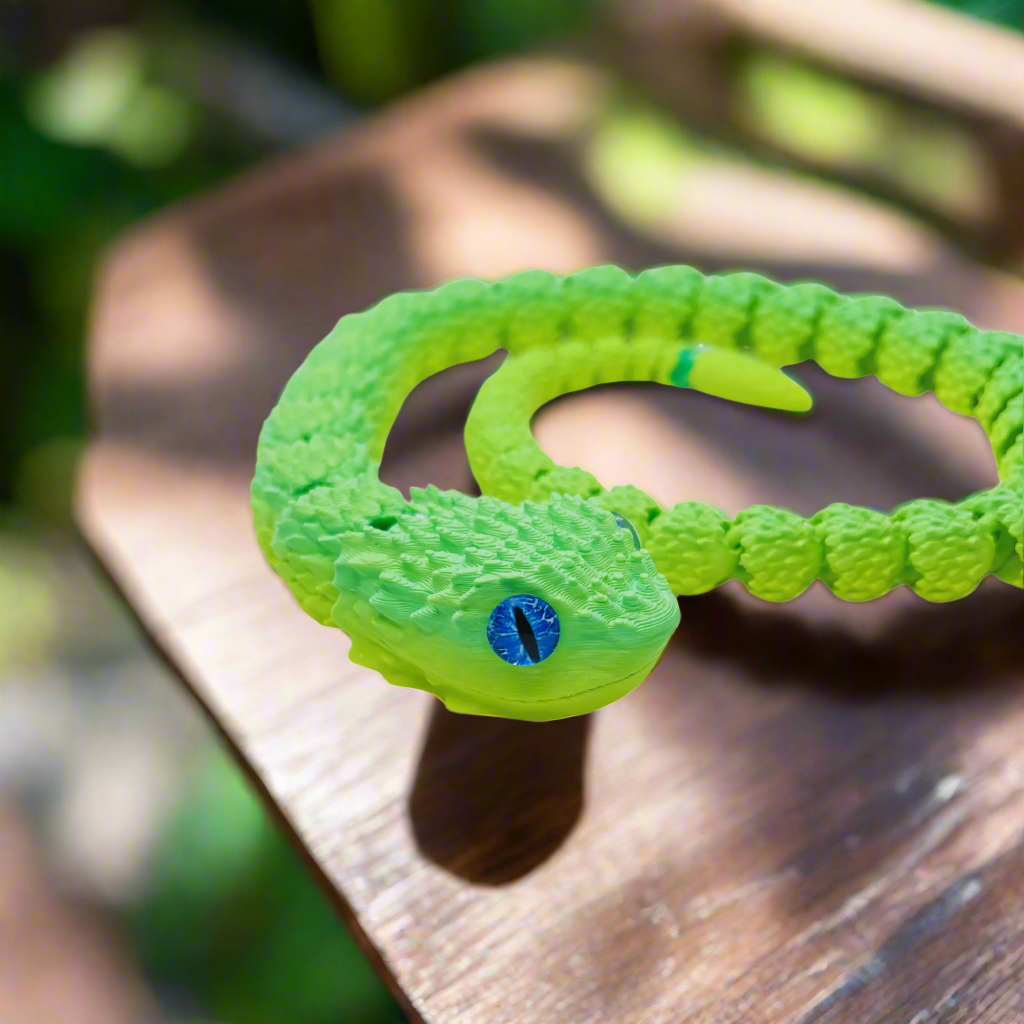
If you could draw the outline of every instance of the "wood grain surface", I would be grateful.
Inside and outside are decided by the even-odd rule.
[[[252,770],[412,1016],[431,1023],[636,1022],[778,1023],[1024,1021],[1024,735],[1022,594],[995,582],[954,605],[932,606],[901,592],[861,606],[845,605],[816,587],[786,606],[763,605],[733,586],[682,601],[682,624],[656,674],[623,701],[589,716],[543,725],[452,715],[426,694],[394,688],[347,661],[347,638],[306,619],[265,564],[253,538],[246,498],[258,428],[288,376],[336,319],[392,291],[466,274],[491,277],[534,265],[564,272],[606,260],[637,268],[681,259],[708,269],[739,266],[958,309],[985,326],[1024,330],[1024,291],[1012,281],[981,272],[885,212],[817,188],[780,210],[776,177],[687,176],[656,241],[618,221],[582,172],[579,149],[608,85],[587,67],[539,59],[488,67],[446,82],[311,151],[290,156],[145,226],[115,248],[98,285],[89,351],[96,433],[81,470],[78,517],[89,540],[155,640]],[[872,381],[839,382],[801,366],[818,408],[804,421],[653,386],[599,388],[548,407],[536,435],[554,458],[586,466],[606,484],[631,481],[666,502],[699,497],[731,511],[764,500],[809,513],[835,499],[887,507],[913,496],[959,497],[995,479],[981,430],[926,399],[901,399]],[[460,437],[465,408],[493,360],[433,377],[411,396],[388,443],[383,474],[389,482],[473,489]],[[860,212],[878,230],[844,232]],[[744,244],[742,212],[761,226]]]

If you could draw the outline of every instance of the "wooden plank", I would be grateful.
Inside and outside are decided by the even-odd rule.
[[[540,60],[485,68],[429,91],[318,149],[293,156],[146,226],[116,248],[99,283],[89,351],[97,432],[81,470],[78,516],[87,536],[153,637],[250,766],[414,1018],[433,1023],[624,1022],[1012,1021],[1023,1008],[1017,982],[1024,945],[1024,748],[1019,593],[994,583],[955,605],[930,606],[903,593],[849,607],[815,589],[785,606],[764,606],[732,587],[682,602],[682,625],[657,673],[629,697],[590,717],[540,725],[451,715],[425,694],[394,688],[346,660],[346,638],[305,618],[264,563],[252,537],[247,496],[257,430],[285,379],[336,318],[389,292],[467,273],[491,277],[531,265],[564,271],[607,260],[635,267],[672,260],[754,266],[790,279],[812,273],[844,289],[885,291],[918,304],[951,305],[990,327],[1024,329],[1024,293],[1012,282],[978,270],[910,231],[875,268],[855,235],[845,256],[831,229],[846,203],[810,191],[804,215],[787,217],[786,257],[773,259],[769,241],[717,250],[691,215],[656,243],[621,224],[586,184],[571,145],[601,100],[604,82],[585,68]],[[810,511],[835,499],[887,506],[919,494],[955,498],[993,479],[981,432],[926,399],[900,400],[872,381],[840,382],[807,372],[820,406],[809,423],[654,388],[607,388],[549,408],[538,421],[538,437],[556,459],[582,462],[607,484],[630,480],[666,502],[696,496],[733,510],[759,500]],[[383,475],[392,483],[472,487],[461,443],[461,415],[487,367],[475,364],[430,380],[411,397],[389,442]],[[734,205],[770,219],[773,182],[730,183]],[[814,260],[815,239],[827,241],[828,263]]]
[[[697,0],[637,0],[619,5],[617,0],[608,0],[608,7],[622,28],[647,36],[709,26],[737,31],[818,60],[832,67],[930,99],[952,109],[967,110],[1004,120],[1009,126],[1024,127],[1024,39],[999,26],[925,0],[849,0],[844,4],[824,5],[813,0]]]
[[[851,0],[839,5],[824,5],[814,0],[608,0],[597,49],[638,87],[687,124],[761,159],[817,176],[893,204],[992,265],[1018,268],[1024,253],[1024,202],[1020,182],[1024,159],[1024,36],[923,0]],[[987,191],[956,211],[923,198],[920,189],[871,167],[848,165],[826,156],[816,156],[765,133],[751,117],[750,102],[736,73],[750,47],[779,51],[830,74],[846,76],[901,110],[909,125],[916,117],[961,128],[986,160]]]
[[[763,37],[816,56],[831,64],[931,97],[953,109],[966,108],[1024,128],[1024,39],[997,26],[923,0],[860,0],[831,8],[805,0],[712,0],[733,22]]]

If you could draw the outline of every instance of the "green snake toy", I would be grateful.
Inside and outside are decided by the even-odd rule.
[[[969,595],[987,574],[1022,587],[1022,409],[1022,337],[978,330],[954,312],[909,310],[887,297],[845,297],[817,283],[783,286],[750,272],[707,276],[688,266],[665,266],[634,275],[610,265],[566,276],[528,270],[494,283],[464,278],[429,291],[395,293],[367,311],[345,316],[292,376],[261,431],[251,495],[256,537],[266,557],[310,617],[349,634],[351,661],[380,672],[391,684],[427,690],[455,712],[545,721],[587,713],[620,698],[646,678],[660,659],[681,615],[676,595],[695,595],[737,578],[756,596],[772,602],[790,601],[819,579],[844,601],[867,601],[903,584],[928,601],[943,602]],[[553,464],[530,435],[530,415],[556,396],[613,381],[650,381],[690,388],[728,399],[796,412],[810,408],[810,396],[779,367],[811,359],[837,378],[873,375],[900,395],[934,392],[945,407],[978,420],[991,440],[1001,483],[955,503],[923,498],[888,513],[836,502],[808,519],[785,509],[759,504],[730,519],[702,502],[683,502],[666,509],[632,485],[604,489],[590,473]],[[414,385],[445,368],[489,355],[499,348],[510,355],[481,388],[466,425],[466,452],[483,497],[429,487],[403,494],[378,480],[380,461],[391,425]]]

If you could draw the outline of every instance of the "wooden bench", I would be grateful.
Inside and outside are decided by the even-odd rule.
[[[835,4],[798,0],[605,0],[596,50],[648,96],[692,129],[769,163],[834,182],[853,191],[891,201],[982,261],[1020,268],[1024,262],[1024,36],[925,0],[848,0]],[[923,193],[922,184],[837,155],[816,154],[775,135],[759,118],[753,86],[745,77],[755,54],[789,61],[853,86],[873,102],[889,134],[888,147],[896,147],[923,124],[932,130],[959,131],[980,157],[978,195],[952,204]]]
[[[339,317],[395,291],[462,275],[499,276],[532,265],[563,272],[596,263],[740,266],[957,309],[987,327],[1024,331],[1024,289],[896,223],[882,260],[875,240],[842,231],[852,200],[809,188],[802,203],[779,210],[771,176],[681,180],[680,189],[705,188],[711,221],[667,224],[657,243],[619,221],[591,186],[578,161],[578,144],[608,88],[603,75],[584,65],[536,59],[484,67],[425,91],[314,149],[281,159],[141,227],[114,248],[97,285],[89,354],[95,432],[79,476],[78,517],[89,542],[154,640],[246,764],[413,1020],[434,1024],[723,1022],[983,1021],[1004,1024],[1024,1018],[1024,716],[1020,593],[991,580],[957,604],[929,605],[901,592],[855,607],[814,588],[783,607],[759,603],[734,586],[682,601],[682,624],[657,672],[630,696],[595,715],[543,725],[452,715],[426,694],[394,688],[348,661],[346,637],[307,620],[263,561],[253,537],[247,500],[257,432],[288,376]],[[994,480],[985,439],[973,423],[944,412],[928,397],[908,401],[869,381],[843,382],[800,368],[819,404],[806,422],[651,386],[602,388],[544,410],[536,434],[555,459],[584,465],[608,485],[631,481],[666,502],[699,497],[730,511],[763,500],[808,513],[836,499],[887,507],[916,495],[957,498]],[[490,361],[433,377],[412,395],[389,441],[383,476],[392,483],[472,488],[461,440],[462,416]],[[772,252],[771,232],[713,247],[715,200],[777,224],[786,249]]]

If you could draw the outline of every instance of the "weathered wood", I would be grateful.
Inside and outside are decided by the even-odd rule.
[[[1023,290],[966,264],[908,230],[876,269],[855,235],[842,253],[842,202],[811,190],[800,215],[785,216],[784,260],[763,244],[717,250],[693,243],[714,233],[688,216],[657,245],[624,226],[601,203],[572,159],[572,141],[601,99],[603,81],[583,68],[537,61],[494,67],[457,78],[314,150],[281,161],[146,226],[115,249],[99,283],[89,351],[97,432],[82,466],[78,512],[84,531],[156,642],[237,748],[336,894],[347,918],[414,1015],[428,1022],[696,1022],[1011,1021],[1023,1010],[1019,978],[1024,947],[1024,717],[1020,594],[995,583],[954,605],[930,606],[902,592],[856,607],[815,589],[785,606],[764,606],[733,587],[682,602],[682,625],[657,673],[629,697],[589,717],[541,725],[451,715],[425,694],[395,688],[347,661],[345,638],[306,619],[262,560],[252,535],[246,496],[258,428],[289,374],[335,319],[392,291],[464,274],[495,276],[533,265],[564,271],[607,260],[634,267],[683,259],[711,269],[727,262],[958,309],[989,326],[1024,329]],[[982,433],[927,399],[900,399],[873,381],[841,382],[807,371],[819,408],[807,422],[653,387],[597,389],[541,414],[537,436],[557,460],[582,463],[607,484],[632,481],[666,502],[696,496],[732,510],[761,500],[809,512],[835,499],[888,506],[918,494],[955,498],[993,479]],[[388,444],[384,474],[392,483],[472,487],[461,441],[461,415],[488,366],[477,363],[430,380],[411,397]],[[752,177],[719,197],[770,221],[773,181]]]
[[[953,109],[971,109],[1024,127],[1024,62],[1021,58],[1023,44],[1018,36],[995,25],[922,0],[859,0],[830,10],[807,0],[708,0],[735,23],[767,39],[817,57],[837,68],[846,69],[937,99]]]
[[[851,0],[837,5],[801,0],[607,0],[603,5],[605,31],[597,33],[598,50],[636,85],[686,124],[766,161],[820,177],[896,205],[983,260],[999,266],[1019,267],[1024,259],[1024,192],[1019,185],[1024,153],[1024,36],[923,0]],[[853,167],[789,147],[784,141],[768,137],[751,119],[748,99],[737,71],[752,48],[777,52],[851,81],[903,109],[909,123],[914,115],[960,127],[977,148],[991,179],[987,191],[964,210],[950,210],[921,196],[920,191],[868,167]]]

